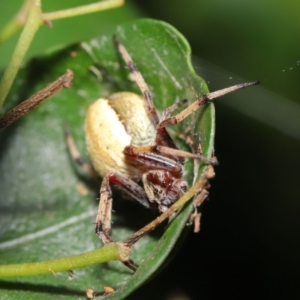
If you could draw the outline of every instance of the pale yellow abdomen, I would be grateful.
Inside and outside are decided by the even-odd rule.
[[[146,146],[153,145],[156,131],[148,116],[144,106],[144,100],[138,95],[128,92],[122,92],[113,94],[106,98],[99,99],[89,106],[87,111],[85,125],[87,149],[92,163],[95,169],[102,177],[111,172],[117,172],[134,179],[138,179],[141,175],[141,171],[137,162],[125,160],[123,152],[125,146],[129,145],[138,146]]]

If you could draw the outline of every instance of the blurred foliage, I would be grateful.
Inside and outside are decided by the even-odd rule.
[[[88,39],[94,37],[111,29],[117,24],[136,18],[140,15],[135,7],[129,3],[123,7],[78,17],[54,21],[51,28],[45,25],[40,28],[28,53],[27,58],[38,55],[51,48],[63,45],[68,45],[71,43]],[[0,0],[1,10],[0,29],[11,19],[21,6],[23,0],[8,1]],[[48,1],[43,0],[42,3],[43,11],[48,12],[86,4],[96,2],[92,0],[66,0],[62,2]],[[17,40],[18,36],[14,36],[14,37],[1,46],[0,66],[4,65],[8,60],[11,52]]]
[[[296,63],[299,59],[299,52],[300,42],[297,37],[300,30],[300,22],[299,18],[300,2],[289,0],[284,2],[268,0],[263,1],[255,0],[250,2],[234,0],[227,1],[217,0],[212,1],[194,0],[189,0],[187,5],[183,5],[181,0],[171,0],[153,1],[146,0],[142,2],[136,1],[145,12],[156,18],[162,19],[174,25],[190,41],[194,55],[198,56],[245,78],[252,79],[259,77],[265,87],[269,88],[295,101],[299,101],[299,96],[300,87],[295,72],[299,77],[299,69],[280,76],[282,69],[296,68]]]
[[[264,116],[271,112],[283,118],[285,123],[300,132],[298,125],[281,106],[267,105],[265,111],[257,107],[258,122],[226,105],[231,100],[230,96],[221,99],[216,103],[217,119],[216,153],[221,163],[217,170],[217,176],[213,183],[210,201],[205,204],[203,213],[202,230],[199,235],[190,234],[189,239],[175,259],[160,275],[133,295],[130,299],[166,299],[171,292],[180,291],[194,299],[217,299],[290,298],[299,293],[298,283],[300,264],[298,256],[299,248],[299,177],[300,161],[298,157],[300,150],[299,138],[292,138],[272,126],[272,117],[264,124]],[[197,65],[199,71],[209,83],[209,88],[213,90],[240,82],[238,75],[250,80],[260,79],[264,87],[286,98],[281,100],[297,113],[299,107],[291,104],[299,102],[299,68],[296,63],[300,60],[299,20],[299,2],[290,0],[286,1],[256,0],[250,2],[234,0],[227,1],[217,0],[212,1],[190,0],[186,3],[177,0],[145,1],[126,2],[125,7],[108,13],[55,22],[53,29],[44,28],[40,31],[29,55],[39,53],[50,45],[88,38],[100,34],[102,29],[113,21],[118,22],[144,15],[169,22],[185,35],[191,44],[193,54],[218,66],[217,74],[213,65],[207,69]],[[4,24],[16,9],[21,1],[2,1],[0,25]],[[258,93],[254,98],[246,99],[247,91],[237,93],[238,101],[252,104],[252,99],[265,104],[265,95]],[[44,1],[45,10],[64,5],[84,2],[77,0],[63,2]],[[1,65],[6,62],[15,38],[3,45]]]

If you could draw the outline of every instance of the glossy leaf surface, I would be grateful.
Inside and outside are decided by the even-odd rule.
[[[69,125],[80,152],[86,157],[83,128],[85,112],[88,105],[98,98],[117,91],[139,91],[135,84],[130,80],[129,73],[118,53],[112,39],[113,33],[124,44],[143,75],[153,95],[155,106],[161,111],[182,98],[193,102],[198,96],[208,92],[205,83],[196,76],[190,62],[190,49],[184,38],[170,25],[157,21],[145,19],[131,22],[117,27],[114,31],[85,43],[50,53],[34,60],[21,71],[7,102],[6,110],[30,96],[64,73],[67,68],[73,70],[75,76],[72,87],[57,94],[16,123],[0,133],[1,144],[0,153],[1,192],[0,201],[0,254],[1,264],[6,264],[47,260],[84,252],[99,248],[101,244],[93,229],[100,183],[92,180],[85,174],[76,168],[69,155],[64,138],[63,127],[66,121]],[[160,238],[167,224],[140,240],[134,249],[133,258],[141,266],[134,275],[118,261],[77,270],[71,279],[67,273],[52,274],[41,276],[6,279],[0,279],[1,294],[5,295],[3,299],[19,299],[23,297],[50,299],[57,295],[60,299],[78,299],[83,297],[86,286],[99,291],[105,284],[119,290],[106,299],[122,299],[151,277],[154,273],[167,259],[186,226],[186,222],[193,206],[189,206],[180,213]],[[113,234],[116,241],[121,241],[156,217],[156,212],[146,210],[137,203],[123,198],[120,193],[114,193]],[[211,156],[213,149],[214,127],[214,105],[209,105],[178,126],[169,129],[174,136],[191,128],[196,147],[201,138],[204,155]],[[191,163],[188,163],[186,177],[190,184],[193,178]],[[101,71],[97,76],[91,70],[91,65]],[[190,149],[179,140],[182,149]]]

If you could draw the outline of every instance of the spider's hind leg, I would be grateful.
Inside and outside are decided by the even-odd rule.
[[[113,241],[113,239],[111,235],[111,222],[112,200],[112,194],[111,189],[109,183],[109,175],[108,175],[103,178],[101,185],[100,192],[100,200],[97,214],[95,228],[95,232],[103,242],[105,244],[114,242]]]
[[[70,130],[68,125],[66,124],[64,129],[65,133],[66,142],[69,150],[69,152],[72,158],[76,163],[78,165],[87,173],[91,175],[93,178],[98,179],[99,179],[99,176],[93,167],[93,166],[86,162],[82,157],[79,152],[77,148]]]

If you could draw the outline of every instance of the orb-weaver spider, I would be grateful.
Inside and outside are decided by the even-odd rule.
[[[153,103],[151,93],[144,79],[126,49],[116,37],[114,37],[117,48],[130,71],[143,96],[128,92],[119,92],[97,100],[88,109],[85,124],[86,142],[89,155],[94,169],[103,179],[100,190],[100,199],[95,228],[96,233],[105,244],[113,242],[111,230],[112,192],[110,186],[114,186],[124,191],[147,208],[157,207],[160,212],[164,212],[186,192],[188,185],[183,179],[183,167],[185,158],[201,159],[210,164],[217,164],[216,159],[208,159],[197,153],[192,153],[180,150],[176,145],[166,130],[166,126],[178,123],[202,106],[215,98],[242,88],[258,84],[257,81],[237,85],[204,95],[181,112],[175,116],[170,116],[172,112],[186,102],[186,99],[176,103],[165,110],[160,118]],[[75,160],[91,170],[90,166],[84,164],[75,148],[72,139],[68,134],[69,144]],[[124,261],[130,268],[135,269],[136,265]]]

